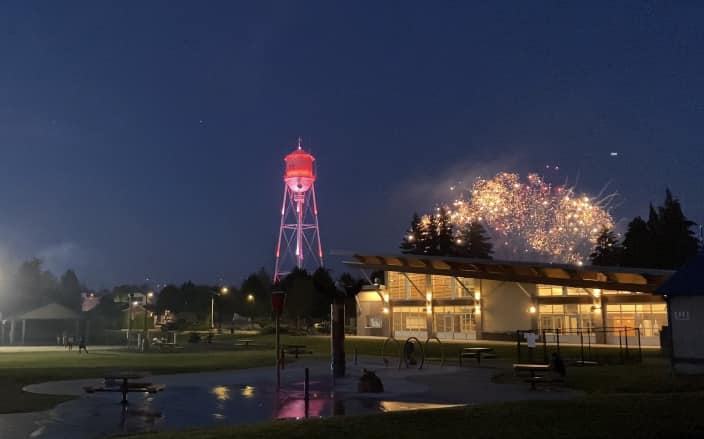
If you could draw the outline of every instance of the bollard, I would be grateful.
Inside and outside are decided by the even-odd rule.
[[[309,412],[309,369],[305,367],[304,388],[304,410],[305,418],[308,418]]]

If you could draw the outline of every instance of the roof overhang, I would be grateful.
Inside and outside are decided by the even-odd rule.
[[[580,288],[594,288],[649,293],[653,293],[658,286],[674,273],[673,271],[635,268],[588,266],[531,262],[524,262],[414,255],[383,255],[353,254],[354,260],[343,262],[348,266],[363,269],[444,275],[448,276],[541,284],[547,284]]]

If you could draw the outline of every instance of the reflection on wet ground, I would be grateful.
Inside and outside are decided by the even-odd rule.
[[[111,395],[93,395],[63,404],[53,411],[50,419],[45,420],[33,434],[34,438],[97,438],[112,434],[157,431],[224,424],[252,423],[274,419],[298,419],[308,417],[320,417],[365,414],[392,411],[442,407],[448,405],[423,403],[419,401],[384,401],[368,398],[336,396],[331,386],[321,382],[312,382],[307,411],[302,389],[295,387],[282,388],[278,393],[270,383],[232,384],[222,384],[211,387],[181,386],[169,386],[168,390],[157,395],[133,395],[129,405],[123,408]]]

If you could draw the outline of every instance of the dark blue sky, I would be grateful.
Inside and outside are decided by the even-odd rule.
[[[322,238],[326,250],[395,250],[413,210],[430,209],[452,181],[498,170],[543,171],[546,164],[559,164],[560,174],[547,176],[559,184],[568,176],[583,191],[597,192],[610,180],[610,190],[620,192],[617,219],[646,213],[648,201],[660,202],[669,185],[693,220],[704,221],[701,181],[704,154],[704,5],[700,2],[574,2],[214,2],[17,2],[0,4],[0,247],[5,267],[33,255],[41,255],[55,271],[72,265],[93,288],[142,279],[147,273],[156,279],[239,282],[243,275],[263,265],[271,270],[280,209],[282,160],[300,134],[319,160],[318,191]]]

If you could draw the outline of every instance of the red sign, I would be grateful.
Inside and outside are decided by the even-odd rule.
[[[281,315],[283,311],[285,299],[285,293],[282,291],[272,291],[271,298],[272,296],[272,309],[276,315]]]

